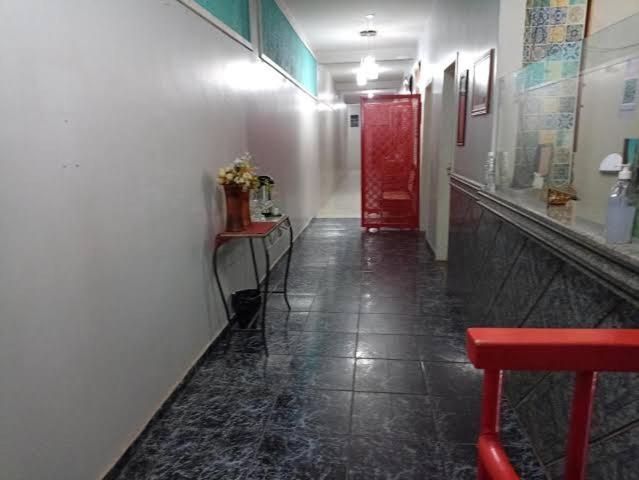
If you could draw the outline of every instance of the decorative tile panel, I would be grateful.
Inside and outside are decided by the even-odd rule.
[[[531,0],[526,3],[526,24],[524,38],[523,60],[524,68],[518,79],[521,94],[520,101],[522,115],[519,126],[522,132],[537,132],[544,130],[544,135],[538,135],[538,145],[551,143],[556,147],[572,147],[576,111],[577,79],[579,74],[588,0]],[[538,168],[536,157],[532,162],[527,157],[519,156],[515,161],[515,170],[512,188],[528,188],[532,186],[533,174]],[[562,186],[570,184],[572,179],[572,159],[556,159],[552,160],[560,165],[551,169],[547,184]],[[560,112],[571,115],[561,116],[547,115],[543,117],[530,117],[530,113],[538,113],[538,102],[531,107],[527,106],[535,98],[541,97],[545,100],[542,112],[548,114]],[[548,130],[555,130],[555,135],[548,135]],[[551,142],[545,141],[552,138]]]

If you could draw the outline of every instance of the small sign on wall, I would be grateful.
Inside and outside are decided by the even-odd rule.
[[[353,128],[359,128],[360,126],[360,119],[358,114],[352,114],[354,115],[350,115],[350,127]]]

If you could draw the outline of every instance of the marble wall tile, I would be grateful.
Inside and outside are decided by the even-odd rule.
[[[554,373],[547,376],[520,405],[516,407],[517,413],[534,446],[539,454],[542,462],[547,463],[562,457],[565,451],[565,442],[567,437],[573,387],[574,375],[570,373]]]
[[[589,452],[589,459],[587,469],[587,479],[592,480],[639,480],[639,425],[635,427],[599,443],[592,445]],[[565,472],[565,462],[561,460],[550,465],[547,469],[551,480],[563,480]]]
[[[470,277],[470,284],[468,289],[467,308],[470,318],[473,323],[480,323],[482,314],[484,301],[481,295],[480,282],[475,281],[477,278],[484,277],[483,270],[487,260],[493,250],[497,236],[502,227],[503,222],[500,218],[485,210],[479,223],[472,246],[472,250],[464,259],[467,263],[464,274]]]
[[[591,435],[591,439],[595,440],[616,430],[639,418],[639,374],[633,373],[607,373],[599,373]],[[623,302],[600,324],[599,328],[623,328],[632,329],[639,328],[639,309],[627,302]]]
[[[551,283],[541,299],[535,306],[525,322],[523,327],[534,328],[593,328],[619,303],[619,299],[593,280],[566,264]],[[531,422],[530,428],[540,428],[539,423],[553,425],[555,434],[562,434],[566,432],[568,406],[570,405],[570,390],[572,382],[565,383],[566,375],[553,373],[541,380],[546,374],[539,372],[510,372],[507,377],[506,390],[513,401],[517,402],[534,388],[530,397],[517,407],[522,418],[529,418]],[[538,442],[546,452],[541,456],[546,462],[561,454],[561,447],[565,435],[548,439],[549,432],[530,433],[534,443]],[[554,400],[549,402],[539,401],[539,394],[543,390]]]
[[[530,314],[523,327],[536,328],[592,328],[604,318],[619,302],[619,298],[595,281],[570,266],[566,265],[553,281],[543,297]]]
[[[475,325],[482,325],[490,326],[490,323],[485,322],[486,315],[511,268],[518,258],[524,245],[525,238],[516,227],[510,224],[504,223],[499,230],[496,236],[492,249],[487,253],[482,271],[482,275],[483,281],[479,283],[475,293],[477,297],[475,300],[475,305],[479,306],[478,311],[480,314]]]
[[[512,327],[518,326],[523,322],[562,264],[557,258],[533,240],[527,239],[525,247],[516,261],[509,275],[498,294],[487,316],[487,326]]]

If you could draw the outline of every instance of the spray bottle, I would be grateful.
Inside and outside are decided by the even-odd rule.
[[[617,182],[612,189],[608,200],[608,204],[606,224],[606,239],[609,244],[620,244],[631,243],[632,239],[632,232],[636,211],[635,200],[631,183],[632,173],[629,165],[623,165],[622,169],[619,173]]]

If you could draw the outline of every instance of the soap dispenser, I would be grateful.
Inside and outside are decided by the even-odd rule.
[[[609,196],[608,203],[606,226],[606,239],[609,244],[623,244],[632,242],[632,231],[636,212],[635,199],[632,190],[631,180],[632,174],[629,165],[623,165],[622,169],[619,173],[617,181],[613,187]]]

